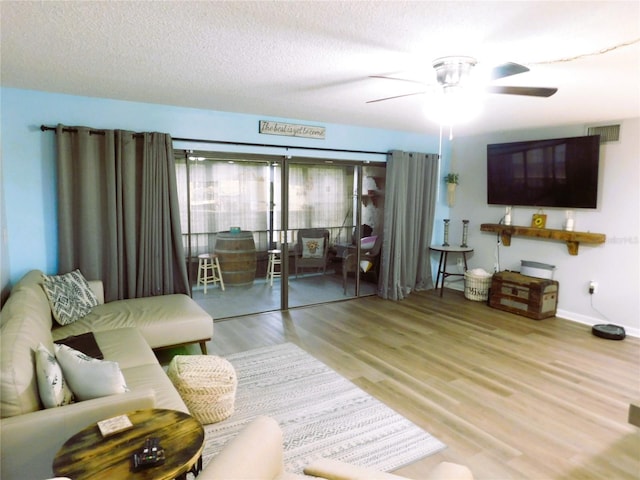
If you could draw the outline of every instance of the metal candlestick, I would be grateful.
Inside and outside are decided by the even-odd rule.
[[[462,220],[463,224],[462,244],[460,245],[463,249],[468,247],[467,243],[468,237],[468,232],[469,220]]]
[[[448,239],[449,241],[449,225],[450,219],[444,219],[444,241],[442,245],[443,246],[449,246]]]

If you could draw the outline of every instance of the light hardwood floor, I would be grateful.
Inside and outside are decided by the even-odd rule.
[[[226,320],[215,324],[214,340],[208,345],[210,354],[222,355],[267,345],[292,341],[447,444],[446,450],[396,472],[417,480],[442,459],[469,465],[476,479],[640,479],[640,430],[626,422],[629,401],[640,398],[640,339],[627,337],[623,342],[594,338],[588,326],[557,318],[537,321],[493,309],[485,304],[466,300],[461,292],[446,290],[442,299],[432,291],[415,293],[399,303],[374,297]]]

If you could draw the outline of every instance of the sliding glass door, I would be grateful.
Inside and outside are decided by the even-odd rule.
[[[184,244],[194,298],[217,319],[338,300],[376,292],[379,257],[371,255],[377,234],[382,235],[383,196],[372,184],[372,167],[377,177],[384,176],[384,167],[373,167],[355,162],[329,161],[322,159],[294,159],[272,156],[177,150],[176,168]],[[217,255],[225,284],[202,282],[208,272],[201,255]]]
[[[355,166],[321,160],[305,159],[287,160],[287,183],[286,198],[288,202],[286,213],[289,248],[289,259],[288,306],[293,307],[344,299],[354,295],[353,288],[347,289],[343,269],[343,260],[352,241],[353,229],[359,213],[357,199],[357,175]]]

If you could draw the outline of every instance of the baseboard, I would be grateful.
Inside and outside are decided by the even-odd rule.
[[[556,315],[557,316],[574,322],[592,326],[597,324],[608,323],[600,318],[592,317],[560,309],[558,309]],[[445,281],[445,287],[453,290],[464,291],[464,279],[456,279],[454,280],[449,280]],[[640,337],[640,329],[624,326],[626,335],[634,337]]]
[[[592,326],[597,324],[608,323],[599,318],[592,317],[560,309],[558,309],[556,315],[557,316],[574,322]],[[640,329],[633,328],[629,328],[625,326],[625,331],[626,335],[636,337],[640,337]]]

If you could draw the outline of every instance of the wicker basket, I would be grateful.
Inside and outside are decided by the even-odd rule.
[[[237,381],[235,369],[226,359],[217,356],[193,355],[175,355],[172,360],[167,373],[189,409],[190,413],[203,424],[208,424],[218,422],[227,418],[234,412],[235,395],[237,387]]]
[[[491,287],[492,276],[479,276],[467,271],[464,275],[465,287],[464,293],[466,299],[477,301],[486,301],[488,298],[490,285]]]

